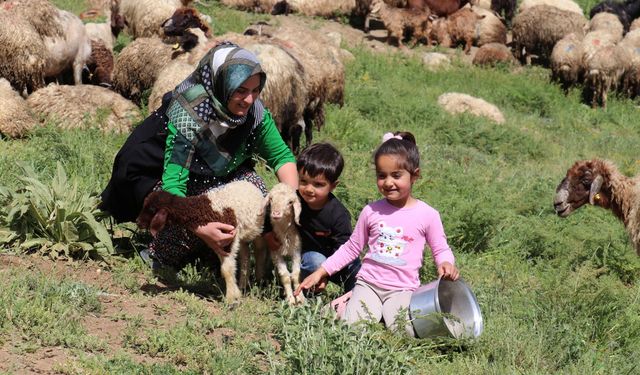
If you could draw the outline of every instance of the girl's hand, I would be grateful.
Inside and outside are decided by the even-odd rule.
[[[294,292],[294,296],[298,296],[303,289],[307,290],[313,287],[320,282],[325,278],[329,276],[325,269],[321,266],[314,272],[305,278],[296,289]]]
[[[211,222],[197,228],[194,232],[197,236],[205,242],[218,256],[223,257],[230,255],[225,249],[233,240],[236,234],[235,227],[228,224],[217,222]]]
[[[459,270],[452,264],[448,262],[443,262],[443,263],[439,265],[437,270],[438,272],[438,276],[447,279],[454,281],[458,279],[459,277]]]

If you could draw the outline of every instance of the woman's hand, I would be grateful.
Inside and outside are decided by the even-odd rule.
[[[437,270],[438,272],[438,276],[447,279],[454,281],[458,279],[459,277],[459,271],[454,265],[449,262],[443,262],[443,263],[439,265]]]
[[[224,249],[233,241],[236,234],[235,227],[231,225],[219,222],[211,222],[206,225],[200,226],[193,232],[208,245],[218,256],[223,257],[228,256],[229,252]]]
[[[294,296],[298,296],[303,289],[307,290],[313,287],[324,279],[326,279],[329,275],[325,269],[321,265],[317,270],[305,278],[296,289],[294,292]]]

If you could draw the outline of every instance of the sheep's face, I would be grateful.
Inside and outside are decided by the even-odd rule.
[[[297,224],[299,224],[299,219],[301,208],[301,204],[295,190],[290,186],[284,183],[279,183],[272,188],[267,197],[268,203],[270,206],[270,219],[273,223],[280,222],[293,221]]]
[[[597,174],[594,170],[594,163],[591,161],[578,161],[567,172],[566,176],[557,187],[554,202],[554,208],[557,214],[562,217],[566,217],[586,203],[594,204],[600,199],[599,194],[602,183],[602,177]]]
[[[166,210],[158,207],[166,206],[166,202],[168,193],[164,192],[152,192],[145,198],[143,206],[136,220],[138,227],[142,229],[149,229],[153,236],[160,232],[166,223],[168,214]]]

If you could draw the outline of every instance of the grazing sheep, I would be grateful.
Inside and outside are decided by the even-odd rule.
[[[300,273],[301,253],[301,240],[297,227],[299,224],[299,218],[301,210],[301,204],[294,188],[284,183],[278,183],[270,191],[267,197],[267,202],[266,206],[270,207],[270,221],[275,235],[281,244],[279,250],[271,252],[272,261],[276,268],[285,291],[286,298],[290,304],[303,303],[305,299],[303,295],[293,296],[293,292],[298,286],[300,282],[299,277]],[[291,272],[287,269],[287,265],[284,259],[285,255],[292,258],[292,268]]]
[[[499,64],[518,65],[518,62],[513,55],[510,49],[506,45],[499,43],[490,43],[482,46],[477,50],[472,62],[474,65],[487,66],[494,66]]]
[[[53,84],[38,90],[27,98],[27,103],[34,113],[40,113],[47,119],[58,122],[60,127],[66,129],[77,128],[98,127],[106,132],[129,133],[133,125],[142,119],[139,108],[129,101],[110,90],[102,87],[91,85],[58,85]]]
[[[8,80],[0,77],[0,96],[2,104],[0,107],[0,136],[11,138],[20,138],[26,136],[30,130],[36,126],[36,122],[31,113],[31,111],[26,102],[11,86]]]
[[[587,203],[610,210],[616,217],[622,221],[629,235],[636,252],[640,256],[640,234],[639,187],[640,177],[628,177],[620,173],[616,166],[610,161],[598,159],[576,161],[555,190],[554,208],[557,215],[564,218],[568,216],[579,208]]]
[[[560,10],[572,12],[577,14],[584,15],[584,13],[580,6],[575,2],[571,0],[522,0],[518,7],[518,13],[524,12],[526,10],[533,7],[543,5],[550,6]]]
[[[98,85],[106,87],[111,87],[112,81],[112,74],[114,66],[114,59],[112,51],[101,41],[91,40],[91,54],[86,63],[85,70],[87,74],[87,79],[83,79],[83,83]]]
[[[439,44],[448,48],[460,42],[464,42],[464,53],[468,55],[476,35],[476,25],[483,17],[475,13],[469,8],[463,8],[444,18],[439,18],[433,22],[433,31]]]
[[[585,72],[584,82],[585,88],[585,94],[587,98],[591,95],[591,104],[592,108],[599,106],[606,108],[608,93],[609,91],[618,87],[621,81],[622,76],[631,60],[631,57],[626,49],[618,45],[607,45],[596,50],[595,53],[585,56],[583,63]]]
[[[160,38],[155,37],[153,38],[139,38],[130,43],[121,51],[116,60],[114,66],[112,79],[114,90],[135,103],[140,105],[143,92],[152,87],[157,78],[159,73],[171,60],[174,50],[172,46],[163,42]]]
[[[536,55],[542,64],[546,64],[556,43],[566,35],[570,33],[582,33],[587,23],[586,19],[583,15],[568,11],[562,10],[552,6],[544,5],[538,5],[526,9],[517,14],[514,19],[512,31],[515,55],[521,62],[531,64],[532,55]]]
[[[625,48],[631,59],[623,75],[621,86],[622,92],[632,98],[637,97],[640,93],[640,30],[636,29],[628,32],[619,44],[620,48]]]
[[[583,66],[582,62],[583,54],[582,34],[570,33],[557,42],[552,51],[550,59],[551,71],[551,80],[560,83],[563,89],[566,93],[570,87],[582,81],[583,77]]]
[[[482,99],[473,97],[469,95],[460,93],[446,93],[441,95],[440,95],[437,102],[446,112],[453,114],[468,112],[476,116],[480,116],[485,117],[497,123],[501,124],[505,122],[505,118],[499,109],[494,105]]]
[[[411,41],[414,47],[422,37],[427,40],[427,45],[430,45],[431,23],[429,17],[431,13],[427,10],[394,8],[389,6],[382,0],[373,0],[371,4],[371,13],[379,16],[388,31],[388,37],[392,37],[397,40],[398,46],[404,47],[402,41],[405,30],[410,30],[412,33]]]
[[[616,37],[617,41],[621,40],[625,31],[625,29],[620,21],[617,16],[611,13],[602,12],[594,15],[589,22],[588,27],[588,32],[593,31],[602,30],[606,31]]]
[[[595,15],[602,13],[607,13],[615,15],[616,17],[623,26],[625,33],[630,29],[630,25],[632,21],[640,16],[640,1],[636,0],[628,0],[623,3],[610,0],[605,0],[592,7],[589,13],[591,19],[593,19]]]
[[[151,192],[145,199],[142,209],[136,221],[140,228],[149,229],[154,236],[163,229],[167,223],[187,228],[192,231],[202,225],[212,222],[220,222],[235,226],[236,235],[229,247],[229,255],[224,257],[219,256],[221,263],[221,272],[226,284],[226,292],[225,297],[228,302],[234,302],[243,295],[239,286],[244,289],[247,285],[249,262],[249,243],[261,235],[264,222],[264,198],[260,190],[250,182],[244,181],[234,181],[201,195],[181,197],[162,191]],[[237,256],[240,260],[240,281],[236,282]]]
[[[13,16],[0,8],[0,57],[0,77],[6,78],[17,91],[25,97],[29,94],[45,85],[44,78],[44,69],[47,50],[40,36],[34,27],[25,19]]]

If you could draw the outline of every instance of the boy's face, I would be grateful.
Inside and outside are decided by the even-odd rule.
[[[329,194],[335,189],[338,182],[332,183],[322,174],[313,177],[309,176],[303,169],[299,171],[299,183],[298,190],[300,194],[309,207],[313,209],[320,209],[327,203]]]

